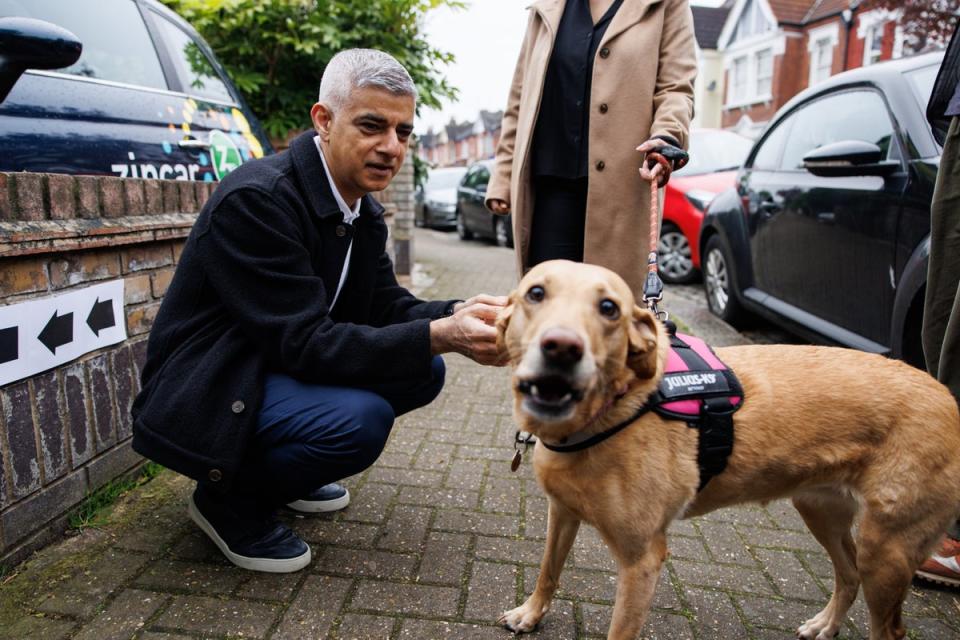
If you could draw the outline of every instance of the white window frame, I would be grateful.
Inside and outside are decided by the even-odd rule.
[[[882,57],[883,33],[885,29],[885,24],[881,23],[873,25],[866,30],[864,41],[863,67],[878,63]],[[874,49],[874,43],[879,41],[879,46]]]
[[[772,89],[774,77],[774,65],[776,57],[784,52],[774,43],[767,41],[742,52],[730,53],[725,61],[725,66],[729,74],[730,90],[723,108],[730,109],[743,107],[773,100]],[[764,55],[769,56],[769,73],[761,75],[760,70],[760,63]],[[737,64],[741,64],[744,72],[743,91],[738,91],[737,82],[740,78],[737,72]],[[766,75],[767,85],[762,92],[760,85]]]
[[[807,86],[812,86],[832,76],[833,61],[839,40],[839,23],[835,21],[809,30],[808,35],[809,77]],[[825,56],[825,60],[821,60],[821,54]]]
[[[747,98],[749,91],[749,58],[746,56],[741,56],[734,59],[730,67],[730,85],[731,89],[729,98],[730,102],[738,103],[743,101]]]
[[[876,9],[860,14],[857,32],[857,37],[864,41],[863,67],[877,62],[882,54],[882,42],[883,32],[887,22],[899,20],[901,11],[891,11],[880,9]],[[873,38],[879,32],[881,41],[880,50],[875,50],[871,48]],[[875,51],[877,59],[871,59],[871,54]]]
[[[772,48],[767,48],[757,51],[753,58],[754,76],[753,94],[758,99],[769,99],[772,95],[773,69],[773,53]]]

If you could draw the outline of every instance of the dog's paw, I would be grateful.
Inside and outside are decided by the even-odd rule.
[[[827,611],[823,611],[812,619],[808,620],[797,629],[797,638],[800,640],[833,640],[837,635],[839,631],[839,624],[830,622],[830,617]]]
[[[529,601],[521,606],[506,612],[498,619],[498,624],[501,624],[515,634],[530,632],[534,630],[546,612],[546,607],[533,607]]]

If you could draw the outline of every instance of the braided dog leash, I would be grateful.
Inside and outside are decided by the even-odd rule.
[[[689,159],[688,154],[683,150],[668,144],[647,153],[645,160],[648,167],[652,170],[659,164],[661,171],[655,174],[653,179],[649,180],[650,188],[650,215],[649,238],[648,271],[644,285],[643,302],[661,321],[668,320],[668,313],[659,309],[663,291],[663,284],[658,271],[659,217],[659,189],[666,184],[672,171],[679,169],[686,165]]]

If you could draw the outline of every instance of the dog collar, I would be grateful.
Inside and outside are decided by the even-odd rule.
[[[576,433],[557,444],[549,444],[541,438],[541,443],[548,449],[554,451],[567,453],[580,451],[595,445],[614,435],[632,423],[651,409],[650,405],[644,403],[636,412],[626,419],[618,423],[612,427],[602,432],[590,435],[585,434],[581,432]]]

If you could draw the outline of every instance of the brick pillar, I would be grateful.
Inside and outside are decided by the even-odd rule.
[[[397,175],[386,190],[375,195],[385,206],[393,204],[393,223],[390,229],[392,242],[391,253],[394,259],[395,274],[402,279],[410,275],[412,271],[414,256],[412,242],[414,187],[413,152],[407,154],[403,165]]]

